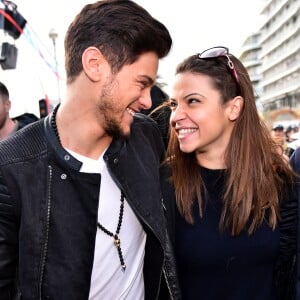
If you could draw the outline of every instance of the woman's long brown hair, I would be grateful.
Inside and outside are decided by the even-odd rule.
[[[253,87],[247,71],[240,61],[231,54],[230,57],[234,64],[238,75],[238,84],[235,80],[226,64],[228,58],[224,57],[209,59],[199,59],[197,55],[193,55],[185,60],[177,67],[176,74],[185,73],[204,74],[210,76],[214,83],[216,89],[220,92],[224,103],[238,95],[242,96],[244,100],[243,108],[239,117],[235,122],[234,128],[225,155],[226,170],[225,175],[226,180],[223,201],[223,208],[220,220],[220,229],[230,228],[232,235],[237,235],[245,230],[251,235],[264,220],[274,229],[280,217],[279,208],[287,185],[292,184],[295,175],[286,161],[278,152],[277,147],[271,138],[268,129],[260,118],[256,107]],[[181,151],[175,131],[171,128],[167,152],[168,162],[172,170],[172,181],[175,188],[176,200],[179,211],[189,223],[193,223],[192,207],[196,198],[198,202],[200,216],[203,216],[203,208],[202,193],[205,189],[196,160],[195,153],[186,154]]]

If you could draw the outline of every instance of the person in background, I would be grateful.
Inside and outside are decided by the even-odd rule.
[[[283,156],[286,161],[290,160],[289,159],[286,139],[284,126],[280,124],[274,125],[271,131],[271,136],[277,146],[277,149],[279,153]]]
[[[10,102],[9,92],[6,86],[1,82],[0,83],[0,141],[7,138],[8,137],[13,134],[20,129],[33,122],[37,121],[39,119],[33,114],[29,113],[25,113],[21,115],[14,118],[10,118],[11,100]]]
[[[286,139],[284,126],[280,124],[278,125],[274,125],[271,131],[271,135],[274,140],[281,144],[283,144],[284,143]]]
[[[167,148],[169,132],[169,121],[170,111],[168,106],[163,104],[166,104],[169,97],[168,96],[158,85],[154,85],[151,89],[151,94],[152,104],[151,108],[143,111],[142,112],[150,116],[157,124],[164,142],[165,149]]]
[[[291,125],[289,126],[288,126],[285,132],[286,136],[286,152],[285,150],[286,155],[290,158],[295,150],[300,146],[300,140],[299,127],[296,125]]]
[[[277,146],[271,138],[268,129],[260,119],[255,103],[255,98],[250,78],[245,68],[239,60],[229,52],[228,48],[220,46],[212,48],[186,58],[176,69],[175,82],[170,96],[169,105],[171,109],[170,123],[171,129],[166,162],[162,180],[169,227],[174,245],[183,300],[215,300],[292,299],[293,290],[293,265],[296,249],[297,205],[294,192],[295,174],[277,150]],[[170,178],[172,185],[168,184]]]
[[[296,125],[291,125],[286,128],[285,133],[287,143],[290,143],[294,141],[293,135],[299,132],[299,127]]]
[[[51,114],[20,131],[0,144],[0,300],[11,300],[17,289],[20,299],[70,299],[74,300],[95,299],[157,299],[163,286],[168,293],[162,299],[179,299],[174,268],[167,236],[160,185],[159,171],[160,163],[164,156],[164,147],[158,129],[152,119],[138,112],[151,107],[150,89],[155,82],[160,58],[166,56],[170,51],[172,40],[166,27],[135,2],[127,0],[105,0],[85,5],[69,26],[64,40],[67,83],[66,96]]]

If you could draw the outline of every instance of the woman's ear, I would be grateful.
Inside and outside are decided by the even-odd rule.
[[[83,52],[82,59],[83,70],[86,75],[91,81],[96,82],[102,79],[104,74],[105,77],[107,71],[109,70],[109,65],[107,61],[100,50],[98,48],[94,47],[89,47]]]
[[[236,97],[231,100],[230,100],[229,104],[229,108],[228,119],[231,121],[235,121],[239,116],[242,110],[244,104],[244,100],[243,97],[239,96],[236,96]]]

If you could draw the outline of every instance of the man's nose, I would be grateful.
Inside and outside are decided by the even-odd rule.
[[[148,88],[144,90],[143,93],[140,98],[139,101],[142,106],[142,108],[146,110],[146,109],[150,109],[152,105],[152,101],[150,91],[152,89]]]

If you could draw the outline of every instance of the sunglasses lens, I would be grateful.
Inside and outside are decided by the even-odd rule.
[[[209,49],[208,49],[199,54],[198,53],[198,58],[201,59],[209,59],[221,57],[226,57],[227,59],[227,66],[231,69],[231,73],[233,76],[240,90],[240,85],[238,75],[234,65],[229,56],[229,49],[225,47],[214,47]]]
[[[226,48],[220,47],[216,47],[214,48],[208,49],[202,52],[199,56],[199,58],[212,58],[220,56],[223,56],[228,54],[228,50]]]

